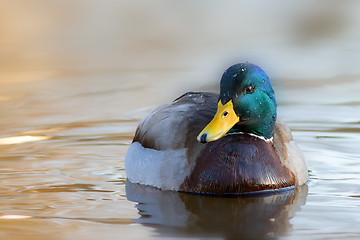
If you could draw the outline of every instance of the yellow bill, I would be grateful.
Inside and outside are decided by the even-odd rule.
[[[233,108],[233,105],[232,100],[228,101],[224,106],[219,99],[217,112],[212,120],[202,131],[198,136],[197,139],[198,141],[203,143],[217,140],[218,139],[225,135],[238,121],[239,123],[239,118],[236,114]]]

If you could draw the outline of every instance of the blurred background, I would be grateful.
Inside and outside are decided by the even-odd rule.
[[[141,239],[150,235],[151,229],[132,224],[131,218],[139,218],[133,202],[127,201],[125,191],[124,157],[140,119],[153,108],[171,101],[187,91],[218,91],[220,78],[224,70],[233,64],[247,61],[258,65],[267,72],[275,90],[279,108],[278,116],[288,123],[297,142],[308,160],[311,178],[307,203],[291,222],[292,237],[301,237],[303,233],[315,236],[337,232],[339,238],[358,236],[359,210],[353,207],[360,205],[359,166],[360,71],[360,2],[353,0],[318,0],[288,1],[284,0],[222,1],[109,0],[105,1],[91,0],[0,0],[0,169],[2,204],[0,211],[3,216],[14,214],[31,218],[22,222],[1,219],[0,235],[27,238],[29,232],[34,235],[45,234],[47,239],[64,236],[68,239],[83,237],[95,239],[106,230],[109,238],[118,236],[119,231],[129,238]],[[105,225],[110,219],[121,225]]]
[[[360,4],[356,1],[305,1],[289,2],[281,0],[273,1],[225,1],[220,3],[204,1],[120,1],[110,0],[102,2],[93,0],[87,1],[78,0],[52,1],[43,0],[19,1],[15,0],[9,1],[3,0],[0,4],[0,63],[1,105],[14,106],[7,114],[13,124],[24,125],[24,114],[36,107],[38,122],[47,117],[39,115],[57,114],[52,121],[58,122],[80,120],[98,120],[98,116],[105,114],[107,118],[131,117],[135,112],[128,112],[145,105],[135,88],[142,87],[142,97],[147,99],[147,105],[155,106],[168,101],[187,91],[202,90],[217,90],[222,71],[234,63],[248,61],[261,66],[268,74],[275,85],[277,80],[287,80],[280,86],[294,86],[332,84],[341,81],[353,81],[360,73],[360,30]],[[67,100],[74,95],[100,93],[109,89],[127,96],[120,100],[119,96],[93,100],[79,97]],[[61,119],[68,114],[69,118]]]
[[[174,70],[193,69],[204,70],[251,57],[260,62],[276,61],[275,66],[282,62],[281,71],[288,75],[296,75],[300,78],[309,77],[314,71],[322,77],[328,77],[337,74],[344,68],[355,71],[351,62],[355,63],[359,37],[358,25],[359,19],[359,3],[355,1],[306,1],[291,3],[284,1],[226,1],[222,3],[203,1],[188,2],[180,1],[118,1],[112,0],[101,2],[93,0],[55,1],[38,0],[26,1],[5,1],[1,1],[1,62],[2,72],[41,72],[51,74],[79,72],[100,72],[142,70]],[[266,56],[265,60],[255,58],[254,52]],[[317,60],[326,58],[327,62]],[[300,74],[299,68],[303,68]]]

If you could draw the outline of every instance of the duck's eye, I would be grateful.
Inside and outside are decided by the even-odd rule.
[[[222,115],[223,118],[227,117],[229,113],[227,112],[229,111],[224,111]]]
[[[250,94],[254,92],[254,88],[253,85],[248,85],[250,86],[247,86],[245,90],[246,94]]]

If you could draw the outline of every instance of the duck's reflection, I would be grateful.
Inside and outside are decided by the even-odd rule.
[[[308,186],[306,185],[274,195],[260,196],[234,197],[216,197],[193,195],[168,191],[161,191],[153,188],[130,183],[128,180],[126,186],[126,194],[129,201],[139,202],[136,206],[139,210],[140,218],[132,220],[143,225],[154,227],[161,236],[222,237],[229,239],[256,238],[270,238],[284,235],[290,230],[292,226],[289,221],[300,208],[305,203],[308,191]]]

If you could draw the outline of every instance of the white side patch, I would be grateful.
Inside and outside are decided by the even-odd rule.
[[[189,175],[191,170],[186,158],[186,149],[168,150],[164,150],[160,151],[152,149],[145,148],[138,142],[132,143],[125,156],[125,172],[130,182],[148,185],[160,188],[164,190],[179,190],[180,185],[184,182],[185,177]]]

